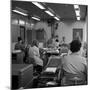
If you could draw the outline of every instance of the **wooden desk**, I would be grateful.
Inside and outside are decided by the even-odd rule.
[[[24,64],[12,64],[12,86],[11,84],[12,88],[13,89],[17,89],[23,87],[24,88],[28,88],[28,86],[31,87],[28,85],[31,85],[33,78],[33,65],[32,64],[28,65]]]
[[[46,50],[46,55],[49,57],[52,55],[58,56],[59,55],[59,51],[55,50],[48,50],[47,52]]]
[[[42,72],[38,80],[38,86],[39,88],[44,87],[55,86],[59,85],[57,82],[59,74],[60,75],[59,71],[55,70],[57,71],[55,73],[49,72]],[[53,82],[57,84],[51,85],[47,85],[48,82]]]
[[[23,64],[24,63],[23,59],[24,60],[25,53],[20,50],[16,50],[12,52],[12,63],[15,64],[15,63],[18,64]],[[14,61],[14,62],[13,63],[13,61]]]
[[[59,56],[51,56],[49,59],[46,67],[60,67],[61,65],[61,57]]]

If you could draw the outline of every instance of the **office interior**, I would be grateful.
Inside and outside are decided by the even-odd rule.
[[[19,88],[27,89],[36,88],[55,87],[60,87],[65,86],[61,84],[62,82],[62,70],[61,68],[62,64],[61,59],[65,56],[69,55],[70,53],[70,43],[74,40],[76,35],[79,35],[82,46],[85,45],[85,55],[82,56],[87,59],[88,59],[88,54],[86,54],[88,46],[88,6],[86,5],[69,4],[55,3],[41,2],[18,0],[11,0],[11,88],[14,89],[21,89]],[[37,72],[37,71],[34,64],[33,65],[34,58],[30,58],[30,56],[28,60],[29,49],[32,45],[32,42],[35,40],[39,41],[38,42],[39,54],[40,54],[39,58],[41,59],[43,63],[42,70],[41,72]],[[15,49],[15,45],[16,45],[18,41],[18,37],[20,37],[20,39],[22,39],[24,50]],[[59,44],[58,48],[55,44],[51,43],[54,42],[54,39],[58,39],[59,43]],[[77,84],[79,80],[77,79],[73,79],[75,80],[71,80],[74,82],[73,86]],[[64,44],[61,43],[64,37],[65,40]],[[84,85],[87,85],[88,80],[86,80]],[[82,84],[79,84],[79,85],[83,85]]]

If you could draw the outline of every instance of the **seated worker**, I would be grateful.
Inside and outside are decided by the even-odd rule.
[[[21,37],[18,37],[18,41],[15,45],[15,48],[13,49],[17,50],[21,50],[23,52],[19,53],[19,55],[17,57],[17,59],[19,59],[23,61],[24,64],[25,60],[25,46],[22,41]]]
[[[60,84],[65,85],[75,85],[75,83],[70,80],[74,80],[75,76],[76,77],[80,80],[82,81],[78,83],[80,84],[78,85],[86,84],[84,82],[86,81],[87,75],[87,63],[85,58],[81,56],[79,52],[81,47],[81,42],[79,40],[75,40],[71,42],[70,45],[70,49],[72,53],[69,55],[63,57],[62,60],[62,64],[63,76],[64,74],[62,81],[62,83]]]
[[[21,38],[22,37],[18,37],[18,41],[15,46],[15,50],[20,50],[24,51],[25,49],[25,47]]]
[[[34,67],[35,65],[34,55],[31,45],[28,45],[27,48],[27,52],[26,63],[31,64],[33,64]]]
[[[59,43],[58,36],[53,36],[55,37],[51,37],[47,42],[47,46],[51,48],[55,48],[58,44],[57,45],[58,41]]]
[[[65,36],[63,36],[61,41],[60,44],[61,45],[66,43],[65,38],[66,40]]]
[[[35,64],[35,68],[36,70],[39,74],[42,70],[43,64],[42,58],[41,60],[40,57],[38,45],[38,41],[37,40],[33,40],[31,47],[32,52],[33,50],[32,57],[34,58],[36,66]],[[29,52],[29,54],[30,54],[30,53]]]
[[[47,47],[50,48],[54,48],[54,44],[53,43],[55,42],[54,38],[50,38],[47,42]]]
[[[60,44],[58,39],[56,39],[55,42],[55,47],[58,48],[59,48],[59,44]]]

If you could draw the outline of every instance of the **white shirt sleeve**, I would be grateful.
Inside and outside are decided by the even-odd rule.
[[[40,49],[34,46],[33,48],[34,52],[34,55],[40,57],[39,50]]]

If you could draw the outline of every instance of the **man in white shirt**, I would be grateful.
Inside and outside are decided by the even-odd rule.
[[[40,59],[39,48],[35,46],[33,46],[32,49],[34,53],[34,58],[37,65],[43,66],[43,61]]]
[[[69,55],[65,56],[62,60],[62,67],[64,71],[64,79],[63,80],[65,84],[69,84],[70,80],[69,79],[76,77],[80,78],[84,80],[86,79],[87,75],[87,63],[85,58],[81,56],[79,52],[81,47],[81,42],[77,40],[73,40],[75,41],[72,41],[70,45],[70,49],[72,53]]]

